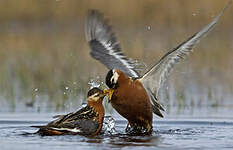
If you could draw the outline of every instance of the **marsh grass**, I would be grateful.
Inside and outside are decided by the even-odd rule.
[[[55,108],[56,111],[72,109],[85,100],[87,91],[90,87],[88,83],[91,79],[103,81],[108,69],[88,55],[90,51],[87,43],[85,39],[84,28],[85,18],[88,9],[92,8],[99,9],[107,15],[113,25],[122,46],[123,50],[126,55],[141,61],[147,65],[148,69],[153,64],[170,49],[174,47],[205,25],[224,7],[225,3],[216,0],[196,1],[187,0],[163,1],[110,1],[61,1],[30,1],[24,0],[20,1],[12,0],[12,1],[2,0],[0,7],[0,88],[1,101],[7,101],[11,110],[15,110],[21,102],[25,107],[37,107],[36,110],[40,112],[42,107]],[[233,11],[232,6],[226,12],[215,29],[204,39],[200,43],[195,49],[193,53],[176,68],[162,89],[160,99],[167,109],[167,111],[174,106],[178,106],[180,108],[188,106],[203,106],[208,105],[215,107],[222,105],[232,104],[233,82],[233,46],[232,42],[233,38],[232,23]]]

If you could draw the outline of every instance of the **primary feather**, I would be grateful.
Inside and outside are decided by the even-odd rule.
[[[147,90],[148,95],[152,95],[150,100],[151,100],[152,107],[157,111],[159,110],[160,105],[158,105],[158,102],[156,97],[158,96],[159,89],[164,82],[168,77],[174,67],[175,63],[176,64],[186,57],[193,49],[196,45],[203,37],[207,35],[207,33],[211,31],[215,26],[219,19],[227,8],[228,8],[231,2],[230,0],[229,2],[225,8],[214,18],[212,22],[211,22],[201,30],[173,49],[163,56],[157,64],[155,65],[146,73],[139,79]]]
[[[103,15],[96,10],[92,10],[90,11],[89,12],[88,17],[86,25],[86,37],[88,41],[91,48],[91,56],[98,60],[108,67],[108,69],[112,69],[117,68],[119,69],[129,76],[135,78],[140,76],[136,70],[135,63],[134,63],[125,57],[121,50],[119,43],[114,33],[112,32],[111,27],[108,23],[106,19],[104,19]]]

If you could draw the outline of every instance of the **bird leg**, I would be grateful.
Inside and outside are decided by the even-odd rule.
[[[152,131],[152,128],[147,128],[143,126],[136,123],[131,123],[129,121],[126,127],[125,132],[130,135],[151,135]]]

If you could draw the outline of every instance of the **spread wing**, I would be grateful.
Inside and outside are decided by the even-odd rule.
[[[96,10],[92,10],[90,11],[89,12],[86,27],[86,39],[88,40],[91,50],[90,55],[94,58],[98,60],[105,65],[109,69],[119,69],[129,76],[134,77],[139,77],[139,75],[136,70],[135,64],[133,62],[126,58],[122,52],[118,42],[115,35],[112,31],[110,24],[109,26],[106,19],[104,19],[103,15]]]
[[[159,89],[164,82],[168,77],[168,76],[171,72],[175,64],[176,64],[186,57],[192,50],[201,39],[210,31],[214,28],[219,19],[227,8],[228,8],[231,2],[230,0],[229,2],[225,8],[214,18],[212,22],[211,22],[200,31],[195,34],[182,43],[178,46],[170,51],[161,58],[159,62],[155,65],[146,73],[139,79],[142,83],[146,89],[149,96],[150,94],[151,98],[151,103],[153,108],[157,111],[159,111],[159,109],[158,109],[160,106],[156,98],[158,94]]]

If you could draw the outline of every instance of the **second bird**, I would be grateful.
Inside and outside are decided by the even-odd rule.
[[[161,110],[164,111],[158,100],[158,90],[167,78],[174,66],[176,64],[190,53],[194,47],[207,33],[213,29],[221,16],[230,3],[211,22],[201,30],[193,35],[189,38],[167,53],[154,65],[144,75],[140,76],[134,63],[125,57],[121,50],[119,43],[108,22],[98,10],[91,10],[88,15],[86,26],[86,37],[89,43],[91,50],[91,56],[98,60],[110,69],[106,77],[106,83],[109,88],[106,92],[109,96],[109,100],[117,112],[128,120],[128,124],[126,130],[127,133],[132,134],[150,134],[152,130],[152,123],[153,117],[152,112],[161,117],[163,117]]]

